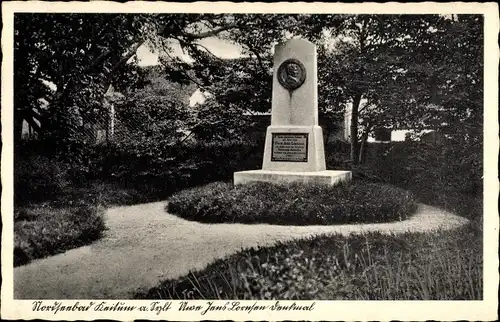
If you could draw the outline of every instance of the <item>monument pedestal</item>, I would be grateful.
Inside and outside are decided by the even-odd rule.
[[[341,181],[351,181],[351,171],[340,171],[326,170],[323,136],[322,128],[318,124],[317,87],[317,59],[316,46],[311,42],[300,39],[293,39],[275,46],[274,60],[271,124],[267,129],[264,156],[261,170],[234,172],[234,184],[243,184],[255,181],[281,183],[298,182],[306,184],[318,184],[333,185]]]
[[[270,125],[267,130],[262,170],[295,171],[305,172],[326,170],[324,151],[323,134],[322,129],[319,125],[307,126],[277,125]]]
[[[341,181],[350,181],[352,177],[351,171],[338,171],[334,170],[312,171],[307,172],[289,171],[263,170],[250,170],[248,171],[234,172],[234,184],[244,184],[252,182],[292,183],[318,184],[327,185],[334,185]]]

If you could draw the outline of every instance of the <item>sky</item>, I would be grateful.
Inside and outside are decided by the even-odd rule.
[[[200,39],[199,43],[208,49],[212,53],[218,57],[225,59],[238,58],[243,56],[242,51],[242,47],[233,44],[225,40],[215,37]],[[157,65],[159,64],[158,55],[151,50],[147,45],[143,45],[137,49],[138,66],[146,66]],[[190,106],[193,106],[197,104],[201,104],[205,101],[205,97],[200,90],[196,90],[190,98]],[[187,62],[191,61],[191,58],[187,55],[183,53],[177,42],[172,45],[174,51],[172,55],[176,57],[180,57]]]
[[[211,37],[200,40],[199,43],[207,48],[211,52],[215,55],[221,58],[226,59],[237,58],[242,56],[242,47],[233,44],[229,42],[219,38],[215,37]],[[158,64],[158,55],[154,53],[150,49],[147,45],[142,45],[137,51],[138,64],[141,66],[149,66]],[[180,46],[178,44],[174,44],[173,47],[174,51],[173,55],[177,57],[181,57],[186,61],[190,61],[190,57],[182,53]]]
[[[242,57],[242,47],[233,44],[217,37],[209,37],[199,41],[200,44],[204,46],[215,55],[224,59],[228,59]],[[147,45],[142,45],[137,50],[138,66],[150,66],[159,64],[158,57]],[[197,90],[190,99],[190,105],[200,104],[204,102],[205,98],[201,91]],[[173,44],[174,52],[172,56],[181,57],[188,62],[190,61],[190,57],[184,54],[178,44]],[[42,80],[51,90],[56,91],[56,85],[51,82]]]

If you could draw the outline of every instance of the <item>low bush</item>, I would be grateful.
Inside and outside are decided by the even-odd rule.
[[[203,270],[194,272],[175,280],[164,281],[160,286],[135,296],[140,299],[190,299],[323,300],[482,300],[482,236],[469,225],[455,231],[420,233],[407,233],[400,235],[385,235],[374,233],[345,237],[338,235],[317,237],[283,243],[267,248],[250,248],[211,264]]]
[[[67,167],[62,163],[43,156],[35,155],[30,158],[16,158],[14,170],[14,183],[15,201],[18,203],[24,203],[32,201],[40,201],[57,198],[70,183],[67,176]]]
[[[469,142],[455,141],[450,139],[439,145],[422,142],[393,142],[389,144],[371,144],[368,149],[369,154],[365,164],[359,165],[353,168],[353,177],[388,183],[410,191],[416,195],[421,202],[442,208],[474,221],[481,222],[483,213],[482,196],[482,148],[480,144],[473,144]]]
[[[87,154],[88,161],[87,181],[96,179],[116,183],[127,189],[134,189],[143,195],[143,202],[154,200],[164,199],[169,195],[182,189],[222,180],[229,180],[235,171],[260,168],[262,163],[263,143],[258,146],[247,142],[237,141],[215,142],[187,142],[173,145],[167,142],[132,142],[112,142],[106,145],[92,147]],[[71,179],[77,177],[72,174]]]
[[[68,207],[75,207],[80,205],[85,206],[89,204],[104,207],[127,205],[144,202],[145,199],[143,194],[135,189],[121,186],[117,183],[110,183],[99,181],[91,181],[83,185],[68,187],[58,198],[48,202],[51,206],[61,208]]]
[[[344,183],[331,187],[319,185],[255,183],[235,186],[231,183],[217,182],[204,186],[182,191],[170,197],[168,201],[167,210],[172,213],[189,220],[215,223],[228,222],[251,223],[265,223],[287,225],[324,225],[342,223],[379,222],[401,220],[416,210],[416,202],[411,193],[393,186],[355,181],[351,183]]]
[[[126,189],[114,184],[93,181],[81,186],[67,186],[60,191],[59,195],[51,200],[40,201],[34,200],[15,205],[14,212],[14,238],[15,242],[14,257],[14,266],[23,265],[34,259],[45,257],[88,244],[100,238],[101,234],[105,229],[104,220],[102,214],[104,208],[115,205],[124,205],[144,202],[144,195],[133,189]]]
[[[25,264],[36,258],[40,258],[55,254],[77,247],[87,244],[99,238],[105,229],[101,208],[94,205],[85,205],[79,204],[78,206],[61,208],[55,208],[47,204],[38,204],[34,206],[18,208],[15,212],[14,217],[14,265],[16,266]]]

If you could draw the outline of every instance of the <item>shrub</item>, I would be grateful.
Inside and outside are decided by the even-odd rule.
[[[18,208],[15,213],[14,234],[14,265],[16,266],[25,264],[36,258],[40,258],[55,254],[77,247],[87,244],[99,238],[105,229],[101,208],[91,205],[80,205],[76,207],[56,208],[46,204],[40,204],[32,207]]]
[[[261,167],[263,148],[239,141],[232,141],[212,143],[203,142],[179,144],[174,145],[142,142],[142,144],[132,141],[130,142],[113,143],[106,146],[95,146],[90,168],[95,177],[109,181],[114,181],[120,183],[124,187],[137,189],[144,194],[144,200],[151,200],[163,198],[181,189],[204,184],[215,181],[230,179],[234,172],[244,169],[255,169]]]
[[[168,211],[187,219],[204,222],[215,222],[266,223],[288,225],[300,225],[348,223],[361,222],[379,222],[403,219],[416,210],[416,201],[410,193],[401,189],[386,185],[362,182],[344,183],[332,187],[317,185],[287,184],[256,183],[234,186],[230,183],[217,182],[204,186],[182,191],[170,197],[167,207]]]
[[[377,233],[344,237],[339,235],[315,237],[278,244],[272,247],[247,249],[226,258],[216,261],[201,271],[191,272],[187,275],[174,280],[168,280],[146,293],[137,294],[135,298],[154,299],[201,299],[320,300],[482,300],[482,269],[481,234],[466,226],[456,231],[421,233],[407,233],[400,235],[384,235]]]
[[[482,154],[481,145],[451,140],[445,140],[443,145],[436,145],[423,142],[396,142],[384,145],[372,145],[369,149],[370,154],[366,163],[353,169],[353,176],[356,177],[389,183],[410,191],[416,195],[422,202],[440,207],[470,219],[480,221],[482,217]]]
[[[64,189],[69,183],[67,176],[67,168],[63,163],[55,161],[43,156],[33,155],[29,159],[21,158],[16,158],[14,165],[14,184],[15,200],[19,203],[25,203],[29,201],[41,201],[56,198]]]
[[[347,169],[350,165],[350,144],[346,142],[339,140],[335,140],[330,142],[325,143],[325,157],[326,165],[327,169]]]
[[[91,182],[84,186],[69,186],[54,199],[42,202],[33,202],[31,199],[29,204],[16,204],[14,210],[14,239],[15,243],[14,256],[14,262],[16,266],[25,264],[36,258],[41,258],[52,255],[74,248],[88,244],[100,238],[101,234],[105,228],[104,221],[102,217],[103,208],[112,205],[130,204],[144,201],[144,196],[136,191],[121,188],[114,184],[98,182]]]

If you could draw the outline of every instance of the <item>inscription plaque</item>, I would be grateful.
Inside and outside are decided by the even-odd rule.
[[[307,162],[308,156],[308,133],[272,133],[271,162]]]

